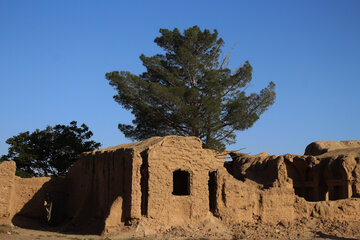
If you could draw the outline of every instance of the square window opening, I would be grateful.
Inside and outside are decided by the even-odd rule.
[[[187,171],[179,170],[177,170],[173,172],[173,191],[172,193],[173,195],[182,196],[190,195],[190,173]]]

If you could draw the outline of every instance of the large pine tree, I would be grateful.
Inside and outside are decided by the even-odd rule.
[[[178,135],[199,137],[203,142],[205,147],[220,150],[224,149],[225,143],[230,144],[235,142],[235,131],[249,129],[260,116],[275,101],[275,84],[271,82],[257,94],[253,93],[247,96],[245,92],[252,79],[252,68],[248,60],[233,73],[227,66],[228,58],[220,59],[224,42],[219,36],[216,29],[213,33],[206,29],[202,31],[197,25],[183,31],[183,35],[176,27],[173,31],[166,29],[160,29],[161,36],[155,39],[155,43],[163,49],[164,53],[149,57],[141,55],[140,58],[147,71],[138,76],[126,71],[116,71],[105,74],[110,84],[116,88],[118,94],[114,96],[115,100],[126,109],[131,110],[135,117],[133,125],[119,124],[119,129],[129,138],[136,140],[142,140],[153,136]]]

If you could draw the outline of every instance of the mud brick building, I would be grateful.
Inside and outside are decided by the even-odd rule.
[[[157,226],[167,227],[198,223],[209,218],[216,218],[227,224],[234,224],[246,222],[253,223],[260,221],[265,223],[290,222],[309,217],[332,218],[342,220],[360,220],[356,210],[360,209],[360,165],[360,141],[328,142],[316,142],[309,145],[303,156],[288,154],[280,156],[271,156],[265,153],[251,156],[243,153],[227,151],[221,153],[203,148],[200,139],[193,137],[166,136],[151,138],[140,142],[120,145],[82,154],[80,158],[70,169],[66,179],[39,178],[23,179],[15,176],[15,165],[12,161],[0,163],[0,222],[14,222],[21,217],[40,219],[45,216],[44,201],[51,194],[54,203],[53,218],[57,219],[56,223],[63,223],[74,229],[89,229],[93,232],[99,233],[119,231],[124,225],[137,225],[141,222],[155,222]]]

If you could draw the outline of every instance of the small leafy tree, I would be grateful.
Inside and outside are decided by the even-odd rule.
[[[129,138],[136,140],[142,140],[154,136],[163,136],[172,134],[186,136],[197,136],[203,141],[205,147],[219,150],[224,149],[226,143],[230,144],[235,142],[235,131],[247,129],[253,125],[275,100],[275,84],[272,82],[258,93],[246,95],[245,91],[248,87],[252,79],[252,67],[248,61],[233,72],[227,67],[229,58],[220,59],[224,42],[218,35],[216,30],[212,33],[208,30],[201,31],[198,25],[185,30],[182,35],[176,27],[174,30],[160,29],[161,36],[155,39],[155,43],[163,49],[164,53],[149,57],[141,55],[140,58],[147,71],[137,76],[126,71],[117,71],[106,73],[106,77],[118,93],[113,98],[126,109],[131,110],[135,117],[133,125],[119,124],[119,129]]]
[[[24,177],[41,176],[62,175],[66,174],[70,165],[74,163],[79,157],[82,152],[92,151],[100,147],[101,144],[91,140],[89,140],[93,134],[84,123],[79,128],[76,121],[72,121],[69,125],[57,125],[53,127],[48,126],[43,130],[38,129],[31,133],[29,131],[20,133],[6,140],[6,143],[10,145],[8,150],[8,154],[1,157],[0,161],[15,161],[17,168],[16,175]]]

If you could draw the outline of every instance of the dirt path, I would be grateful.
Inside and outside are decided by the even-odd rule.
[[[143,226],[139,228],[129,228],[116,234],[106,236],[66,234],[57,232],[53,230],[35,230],[16,227],[0,228],[0,239],[13,240],[45,240],[49,239],[60,240],[115,240],[125,239],[129,240],[142,239],[165,239],[169,240],[174,239],[180,240],[195,239],[208,240],[223,239],[235,240],[244,239],[252,240],[265,239],[271,239],[304,240],[308,239],[323,240],[355,240],[360,239],[360,222],[321,221],[317,219],[304,220],[292,225],[280,224],[275,225],[259,224],[252,224],[236,225],[229,227],[223,225],[216,222],[211,222],[198,226],[174,227],[165,231],[154,234],[148,226]]]

